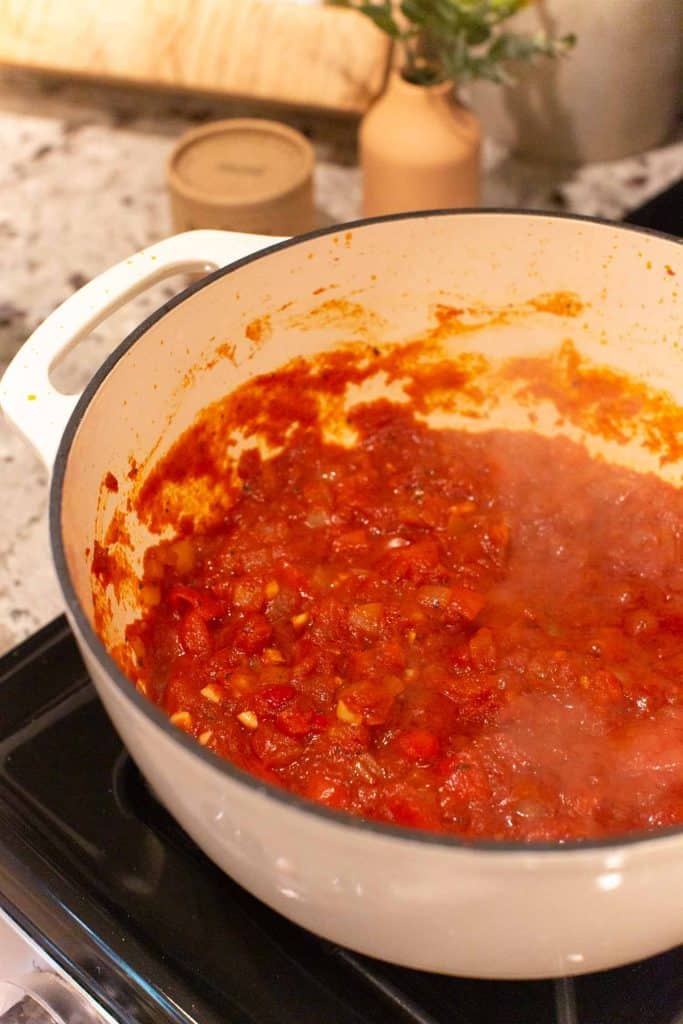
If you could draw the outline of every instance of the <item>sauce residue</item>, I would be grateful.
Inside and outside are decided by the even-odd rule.
[[[642,435],[645,447],[659,455],[661,465],[677,462],[683,455],[683,411],[670,396],[608,368],[594,366],[581,356],[572,342],[567,340],[551,360],[546,357],[513,359],[506,364],[502,374],[512,380],[519,380],[520,386],[516,393],[518,399],[536,403],[542,399],[552,402],[561,416],[588,432],[622,444]]]
[[[272,333],[271,317],[268,315],[263,315],[252,320],[245,326],[245,337],[257,346],[261,345],[269,339]]]

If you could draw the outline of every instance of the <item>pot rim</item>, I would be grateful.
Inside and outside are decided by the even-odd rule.
[[[538,220],[561,220],[597,224],[618,232],[652,236],[683,246],[683,239],[639,226],[612,222],[602,218],[563,212],[490,208],[486,209],[440,209],[384,215],[321,228],[271,245],[214,271],[171,298],[141,322],[112,352],[99,367],[82,393],[62,435],[54,465],[49,498],[49,530],[52,553],[58,579],[67,608],[91,654],[124,697],[171,740],[231,780],[296,812],[314,816],[322,821],[392,840],[482,854],[559,855],[613,851],[628,846],[651,844],[683,835],[683,824],[652,832],[633,832],[601,839],[586,840],[521,842],[486,840],[466,840],[455,836],[410,829],[364,818],[310,801],[253,776],[198,744],[196,740],[174,726],[163,712],[136,689],[112,657],[85,614],[76,593],[67,565],[61,526],[61,512],[64,480],[72,442],[92,400],[116,364],[151,326],[189,297],[217,280],[271,254],[317,238],[380,223],[436,217],[517,217]]]

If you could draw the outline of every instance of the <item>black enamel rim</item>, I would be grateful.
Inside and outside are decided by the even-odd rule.
[[[189,297],[217,280],[270,255],[316,238],[387,222],[447,217],[522,217],[535,220],[563,220],[599,225],[630,234],[649,235],[682,245],[683,239],[649,229],[573,214],[496,208],[480,210],[457,210],[441,209],[388,215],[333,225],[271,245],[211,273],[173,297],[148,317],[121,342],[98,369],[81,395],[64,431],[54,464],[50,490],[49,511],[51,548],[59,582],[67,607],[91,653],[112,682],[136,708],[169,738],[222,774],[256,793],[283,804],[296,812],[315,816],[322,820],[348,828],[404,842],[485,853],[541,854],[554,855],[575,851],[607,850],[635,844],[653,843],[683,834],[683,825],[654,832],[636,832],[604,839],[525,843],[521,841],[465,840],[455,836],[424,832],[374,821],[325,807],[258,779],[202,747],[194,739],[172,725],[164,713],[137,691],[108,652],[80,605],[67,566],[61,527],[61,513],[64,479],[72,442],[92,400],[116,364],[151,326]]]

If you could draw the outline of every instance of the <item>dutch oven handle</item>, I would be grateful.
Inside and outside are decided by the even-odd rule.
[[[196,230],[170,237],[143,250],[105,271],[71,296],[46,318],[24,344],[9,365],[0,383],[0,407],[8,418],[35,448],[49,469],[52,467],[63,432],[80,396],[63,394],[50,381],[50,372],[70,348],[86,337],[114,311],[156,282],[177,273],[206,273],[281,241],[274,237],[209,230]]]

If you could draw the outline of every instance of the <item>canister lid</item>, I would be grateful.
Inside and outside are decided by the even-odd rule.
[[[232,119],[210,123],[183,135],[171,154],[168,170],[169,184],[177,193],[201,203],[248,208],[277,203],[310,182],[314,164],[314,153],[311,145],[302,134],[286,125],[263,119]]]

